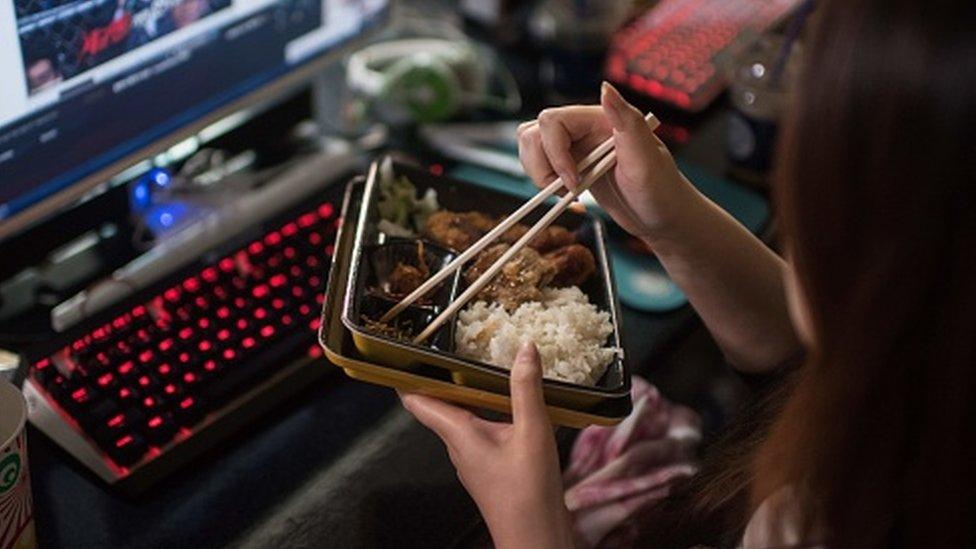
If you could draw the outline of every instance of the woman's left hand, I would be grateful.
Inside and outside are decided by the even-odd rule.
[[[494,423],[480,418],[468,411],[435,399],[416,394],[400,394],[404,407],[443,440],[462,483],[475,501],[485,520],[496,546],[500,548],[526,547],[539,548],[571,547],[573,543],[569,517],[563,498],[563,487],[554,436],[543,398],[541,362],[536,347],[530,343],[521,349],[512,368],[510,379],[513,423]]]

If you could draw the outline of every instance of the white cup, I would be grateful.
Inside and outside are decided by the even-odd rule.
[[[21,392],[0,375],[0,549],[27,549],[36,547],[36,540],[33,516],[33,506],[27,457],[25,426],[27,414],[26,404]]]

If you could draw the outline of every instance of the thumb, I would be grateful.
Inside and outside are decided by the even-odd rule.
[[[549,421],[543,394],[541,358],[536,347],[533,343],[527,343],[521,348],[516,357],[512,369],[510,379],[510,388],[513,422],[517,430],[533,429],[542,426],[548,429]]]
[[[648,151],[656,148],[659,141],[652,131],[659,123],[657,119],[652,116],[650,120],[645,119],[643,114],[635,107],[626,101],[618,91],[609,82],[603,82],[601,89],[601,106],[607,118],[614,130],[614,145],[620,158],[638,162],[649,157]]]

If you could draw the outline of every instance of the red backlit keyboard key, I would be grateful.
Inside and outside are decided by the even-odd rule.
[[[140,460],[147,450],[147,445],[145,439],[137,433],[133,433],[125,434],[116,439],[113,443],[109,444],[107,450],[109,454],[118,465],[125,466],[131,465]]]
[[[164,408],[165,401],[160,395],[151,394],[144,397],[141,402],[144,413],[152,413]]]
[[[152,444],[159,445],[164,444],[170,440],[176,432],[177,426],[171,414],[167,412],[150,416],[145,422],[143,430],[147,440]]]
[[[116,401],[122,406],[134,406],[141,398],[141,393],[137,390],[131,387],[121,387],[116,394]]]

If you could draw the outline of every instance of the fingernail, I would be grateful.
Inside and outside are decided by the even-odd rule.
[[[559,175],[562,180],[564,185],[574,188],[577,186],[578,181],[576,176],[573,172],[565,171]]]
[[[624,100],[617,90],[608,81],[603,81],[601,88],[601,103],[605,108],[611,123],[614,128],[621,129],[624,125]]]
[[[610,97],[612,86],[609,82],[603,81],[601,85],[601,103],[610,106],[610,101],[611,101]]]
[[[530,342],[522,345],[517,353],[512,365],[511,374],[513,380],[524,381],[530,381],[538,376],[535,357],[536,350],[534,345]]]
[[[532,363],[537,351],[535,344],[531,342],[526,342],[520,347],[515,360],[518,362]]]
[[[612,84],[607,81],[603,81],[602,86],[602,94],[604,94],[613,102],[615,107],[620,107],[625,106],[626,103],[621,94]]]

